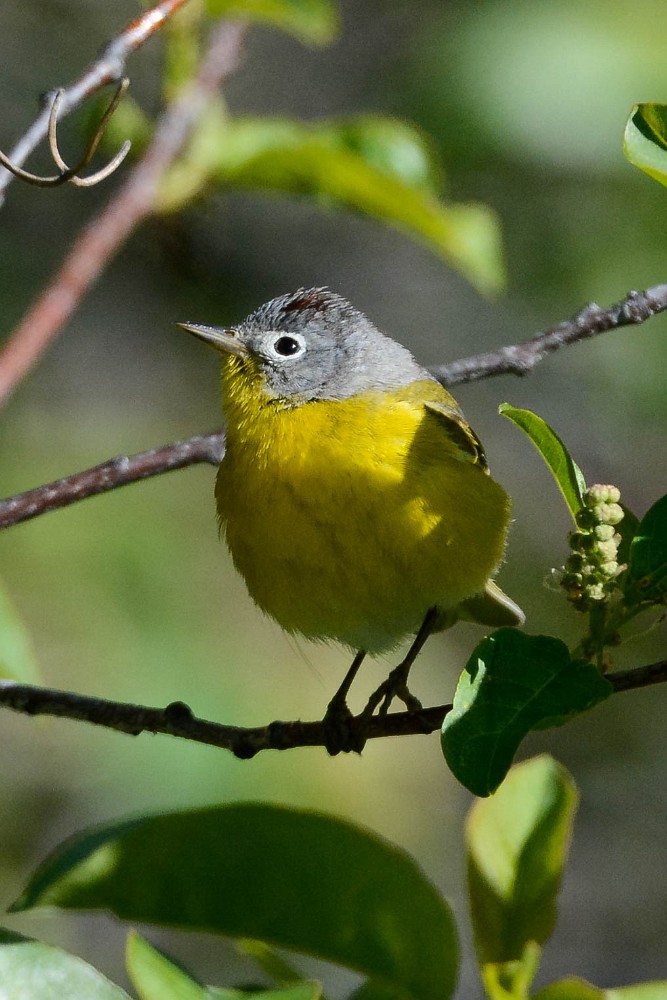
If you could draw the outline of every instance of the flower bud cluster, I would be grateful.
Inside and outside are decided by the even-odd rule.
[[[572,551],[565,565],[561,579],[561,585],[565,590],[568,598],[579,611],[589,611],[593,603],[606,601],[614,588],[614,581],[626,567],[618,562],[618,548],[622,537],[615,529],[624,517],[620,502],[620,492],[616,486],[596,484],[584,493],[584,505],[576,515],[578,530],[570,533],[569,542]]]

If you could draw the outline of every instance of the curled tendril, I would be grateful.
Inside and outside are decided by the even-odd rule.
[[[88,177],[82,178],[78,175],[89,164],[97,149],[110,119],[129,85],[128,77],[124,77],[119,83],[112,99],[104,113],[82,157],[73,167],[69,167],[61,155],[57,140],[57,117],[64,92],[61,88],[54,93],[49,117],[48,138],[51,154],[60,172],[53,176],[41,176],[30,172],[12,163],[6,155],[0,151],[0,164],[20,179],[36,186],[53,187],[68,183],[81,187],[90,187],[102,181],[112,174],[120,165],[129,151],[131,144],[129,140],[125,141],[118,152],[107,165]]]

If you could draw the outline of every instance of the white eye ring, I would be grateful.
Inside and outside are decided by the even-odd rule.
[[[267,343],[267,353],[273,358],[283,362],[287,360],[293,360],[303,355],[306,349],[306,342],[304,337],[298,333],[290,333],[280,332],[274,334]]]

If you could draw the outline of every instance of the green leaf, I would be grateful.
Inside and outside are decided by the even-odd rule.
[[[442,731],[442,748],[449,767],[461,783],[478,796],[487,796],[496,790],[505,777],[520,742],[530,730],[560,725],[608,697],[614,690],[593,664],[578,660],[573,660],[565,644],[556,638],[545,636],[532,636],[507,627],[484,639],[473,652],[459,680],[452,709],[445,718]]]
[[[35,656],[28,633],[15,608],[7,591],[0,580],[0,678],[25,683],[34,683],[38,677],[38,669]]]
[[[319,1000],[322,994],[319,984],[302,980],[284,989],[238,990],[215,987],[205,987],[198,983],[179,965],[152,946],[135,932],[131,931],[127,939],[126,959],[128,972],[141,1000],[241,1000],[251,998],[259,1000]]]
[[[655,103],[643,103],[634,106],[626,124],[624,139],[624,153],[628,160],[663,185],[667,185],[667,105]]]
[[[667,980],[665,981],[658,981],[635,984],[624,987],[604,991],[604,996],[605,1000],[667,1000]]]
[[[549,756],[542,755],[515,766],[495,796],[475,803],[468,816],[466,831],[468,882],[473,930],[480,964],[494,966],[525,960],[526,955],[534,961],[535,944],[542,945],[552,932],[556,917],[556,899],[566,858],[578,796],[573,780],[566,770]]]
[[[129,976],[141,1000],[211,1000],[205,988],[190,977],[183,969],[172,962],[135,932],[128,933],[126,952],[126,963]]]
[[[75,1000],[129,1000],[128,995],[91,966],[80,959],[58,948],[0,929],[0,997],[5,1000],[62,1000],[66,997]]]
[[[188,154],[167,176],[161,190],[159,210],[172,212],[201,191],[206,181],[214,181],[225,190],[250,188],[266,192],[283,192],[309,196],[325,204],[352,209],[391,225],[422,242],[484,291],[497,291],[503,284],[504,276],[499,225],[496,215],[484,205],[443,202],[435,194],[438,170],[430,150],[417,130],[391,119],[372,116],[308,125],[284,119],[238,119],[225,121],[221,115],[207,119],[207,127],[194,138]]]
[[[631,544],[637,532],[639,525],[639,520],[633,512],[623,504],[621,505],[624,515],[622,522],[616,527],[616,531],[621,534],[621,541],[618,548],[617,560],[619,564],[628,564],[630,556],[630,552]]]
[[[551,984],[537,993],[531,1000],[605,1000],[606,993],[583,980],[573,977]]]
[[[646,602],[661,603],[667,593],[667,494],[652,506],[641,521],[635,532],[630,548],[628,568],[625,584],[625,598],[628,605]]]
[[[555,478],[573,518],[583,505],[583,496],[586,486],[583,474],[560,438],[544,420],[531,411],[513,407],[506,402],[499,406],[499,413],[509,419],[527,435],[539,452]]]
[[[243,939],[237,942],[237,949],[240,953],[251,957],[271,980],[281,986],[302,981],[302,976],[295,968],[273,949],[264,942],[250,939]]]
[[[372,833],[328,816],[259,804],[241,804],[147,817],[91,832],[64,846],[41,866],[13,908],[23,910],[37,906],[111,910],[119,917],[136,922],[157,923],[262,940],[276,946],[305,952],[379,979],[416,1000],[444,1000],[454,989],[458,959],[455,929],[447,904],[409,856]]]
[[[337,6],[332,0],[206,0],[206,9],[209,14],[216,17],[239,17],[253,21],[268,23],[292,34],[304,42],[316,45],[325,45],[336,37],[339,27],[339,20]]]
[[[550,985],[534,996],[532,1000],[667,1000],[667,981],[647,982],[614,989],[599,989],[584,981],[576,978],[569,978]]]
[[[256,998],[256,1000],[319,1000],[322,996],[320,984],[310,981],[302,980],[285,988],[262,990],[236,990],[210,986],[206,987],[206,1000],[248,1000],[248,998]]]

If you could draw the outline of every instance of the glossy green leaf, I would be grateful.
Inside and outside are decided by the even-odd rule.
[[[0,929],[0,1000],[63,1000],[68,997],[74,1000],[129,1000],[128,995],[86,962],[58,948]]]
[[[129,976],[141,1000],[211,1000],[205,988],[194,980],[180,966],[176,965],[139,935],[133,931],[128,934],[126,953],[126,963]]]
[[[210,15],[218,17],[240,17],[247,20],[270,24],[294,35],[304,42],[317,45],[323,45],[333,40],[338,32],[339,24],[337,5],[331,0],[206,0],[206,9]]]
[[[468,883],[475,944],[480,963],[496,966],[528,959],[532,962],[531,975],[536,969],[530,946],[543,944],[552,932],[556,917],[556,898],[567,853],[578,796],[573,780],[564,768],[546,754],[516,765],[494,797],[475,803],[469,814],[466,829]]]
[[[487,796],[496,790],[507,773],[520,742],[533,729],[561,725],[570,718],[589,709],[612,694],[612,686],[591,663],[572,659],[566,645],[558,639],[546,636],[532,636],[507,627],[484,639],[473,652],[459,680],[452,709],[445,718],[442,731],[442,746],[447,763],[457,779],[476,795]]]
[[[38,670],[34,651],[27,631],[4,585],[0,582],[0,679],[7,679],[23,683],[35,683],[38,677]]]
[[[482,205],[443,202],[436,197],[437,166],[419,131],[396,121],[374,116],[309,125],[284,119],[240,119],[226,122],[219,116],[208,118],[207,127],[198,131],[187,156],[169,173],[160,191],[159,210],[173,212],[201,191],[207,181],[216,182],[223,190],[250,188],[266,192],[282,192],[309,196],[324,204],[353,209],[395,227],[423,243],[485,292],[502,288],[504,276],[499,226],[494,212]]]
[[[630,548],[628,568],[625,584],[625,596],[628,603],[650,602],[659,603],[664,600],[667,593],[667,494],[652,506],[641,521],[635,532]]]
[[[571,514],[574,519],[578,510],[583,506],[583,496],[586,486],[583,474],[560,438],[544,420],[531,411],[513,407],[506,402],[499,406],[499,413],[509,419],[527,435],[543,458],[553,475],[563,495]]]
[[[409,856],[372,833],[332,817],[268,805],[244,804],[147,817],[88,833],[63,847],[40,867],[13,908],[22,910],[38,906],[110,910],[121,918],[264,940],[273,945],[305,952],[382,980],[416,1000],[444,1000],[454,989],[458,959],[455,929],[447,904]]]
[[[667,104],[643,103],[634,106],[626,124],[624,139],[624,153],[628,160],[660,183],[667,186]]]
[[[606,995],[604,991],[597,988],[583,980],[573,977],[551,984],[537,993],[531,1000],[605,1000]]]

